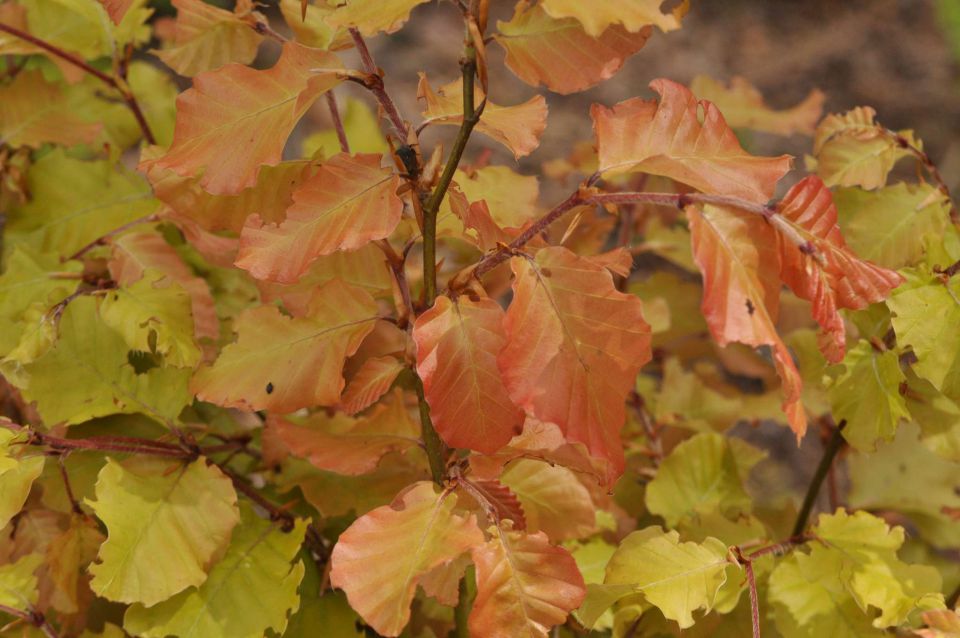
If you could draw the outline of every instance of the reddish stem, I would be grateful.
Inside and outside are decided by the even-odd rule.
[[[759,608],[758,598],[756,581],[752,561],[747,560],[745,564],[746,575],[748,583],[751,607],[752,631],[753,638],[761,638]]]
[[[401,144],[407,144],[408,130],[395,104],[385,90],[382,74],[375,63],[362,35],[356,28],[350,28],[350,34],[360,57],[364,70],[369,75],[368,82],[364,85],[374,94],[393,126]]]
[[[339,111],[334,93],[331,89],[325,95],[327,103],[340,146],[342,152],[349,154],[351,152],[349,143]]]

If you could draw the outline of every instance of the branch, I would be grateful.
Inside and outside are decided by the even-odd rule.
[[[752,634],[753,638],[761,638],[759,608],[758,598],[756,581],[752,561],[748,559],[745,563],[745,570],[748,583],[750,601],[751,605]]]
[[[38,610],[34,609],[30,611],[26,611],[5,605],[0,604],[0,613],[5,613],[29,623],[38,629],[48,638],[59,638],[58,634],[46,619],[43,613]]]
[[[381,72],[375,63],[362,35],[356,28],[350,28],[349,32],[360,57],[364,70],[368,76],[364,85],[373,93],[391,122],[401,144],[407,144],[408,130],[396,106],[385,89]]]
[[[905,137],[891,130],[887,130],[886,133],[893,138],[900,147],[909,151],[914,155],[937,185],[938,189],[948,200],[950,204],[950,208],[949,215],[952,222],[957,225],[960,225],[960,215],[946,183],[936,165],[927,153],[912,143]]]
[[[446,473],[446,459],[449,451],[435,430],[430,415],[430,409],[425,397],[422,381],[414,368],[415,388],[418,399],[418,409],[421,422],[423,443],[428,458],[432,480],[439,486],[443,486]]]
[[[812,478],[793,529],[793,536],[798,537],[802,535],[806,527],[810,515],[819,493],[821,486],[829,471],[837,454],[844,445],[842,431],[846,425],[846,421],[842,420],[833,431],[831,437],[825,447],[823,455],[817,468]]]
[[[156,140],[133,94],[125,84],[121,84],[116,78],[101,71],[92,66],[84,60],[26,32],[0,22],[0,30],[20,39],[30,43],[92,75],[110,87],[118,91],[135,118],[147,142],[152,145],[156,144]]]
[[[342,122],[335,97],[331,88],[325,95],[327,103],[340,146],[342,152],[350,154],[350,149],[349,142]]]

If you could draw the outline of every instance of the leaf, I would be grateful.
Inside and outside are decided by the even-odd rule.
[[[154,212],[157,208],[157,201],[153,198],[148,184],[138,175],[106,160],[84,161],[68,157],[62,149],[55,149],[35,162],[30,168],[27,178],[27,187],[31,195],[30,201],[22,206],[14,206],[9,214],[5,235],[24,249],[32,249],[39,252],[53,252],[63,258],[67,258],[86,245],[118,227]]]
[[[287,42],[277,63],[268,70],[256,70],[236,63],[194,77],[193,86],[177,98],[177,119],[173,143],[165,155],[156,160],[157,167],[169,169],[182,176],[200,176],[199,184],[204,190],[217,195],[236,194],[256,184],[261,165],[278,165],[286,139],[299,119],[321,94],[338,83],[335,70],[342,67],[332,54]],[[316,67],[331,71],[315,72]]]
[[[551,545],[544,533],[530,534],[493,528],[491,541],[473,548],[472,555],[476,568],[477,595],[469,616],[469,628],[472,635],[500,638],[514,637],[547,638],[551,627],[564,623],[569,613],[580,605],[585,593],[583,579],[572,556],[563,548]]]
[[[104,7],[114,24],[120,24],[126,13],[134,3],[134,0],[100,0],[100,2]]]
[[[169,599],[149,607],[139,603],[129,606],[124,617],[124,629],[134,635],[156,638],[172,635],[185,638],[261,638],[268,628],[282,633],[287,625],[287,614],[298,607],[300,600],[297,589],[304,574],[304,563],[297,558],[306,528],[306,521],[298,519],[293,529],[286,532],[278,525],[257,516],[251,506],[244,504],[240,510],[241,521],[234,530],[224,557],[211,569],[208,578],[200,585],[186,590]]]
[[[216,339],[220,334],[219,323],[210,289],[206,281],[195,275],[171,245],[167,243],[161,235],[148,232],[126,234],[114,241],[112,257],[108,265],[111,275],[120,287],[132,286],[142,279],[147,270],[159,271],[167,278],[187,291],[190,296],[195,335],[198,340],[203,338]]]
[[[128,361],[128,347],[123,338],[100,321],[95,299],[81,296],[68,305],[59,324],[60,336],[53,348],[25,368],[28,380],[22,390],[27,401],[35,401],[41,417],[48,424],[75,424],[100,416],[125,413],[142,413],[167,424],[177,416],[189,400],[187,389],[189,370],[168,367],[155,367],[139,375]]]
[[[699,99],[711,102],[721,111],[728,125],[734,128],[744,128],[777,135],[787,136],[798,134],[812,136],[821,115],[825,96],[820,90],[813,89],[802,102],[788,109],[775,110],[766,105],[760,92],[743,77],[733,76],[728,87],[706,75],[698,75],[691,82],[690,89]]]
[[[817,127],[814,143],[814,154],[816,158],[816,172],[828,186],[859,186],[871,190],[884,186],[888,175],[898,159],[910,155],[909,150],[899,147],[895,137],[875,121],[876,112],[870,107],[858,107],[843,114],[831,114],[824,118]]]
[[[488,101],[476,127],[477,131],[490,137],[508,148],[517,159],[533,152],[539,144],[540,138],[546,127],[547,105],[543,96],[537,95],[522,104],[513,106],[500,106]],[[446,124],[459,126],[463,120],[463,79],[455,81],[438,88],[435,92],[430,86],[426,74],[421,72],[417,95],[418,99],[423,100],[423,116],[426,123]],[[485,96],[478,85],[474,90],[475,107],[480,105]]]
[[[898,274],[860,259],[849,250],[837,224],[837,211],[830,192],[817,176],[809,176],[791,188],[778,205],[777,212],[807,245],[802,247],[780,235],[778,241],[781,256],[780,277],[796,295],[811,302],[813,306],[813,315],[825,333],[821,341],[821,350],[830,362],[835,363],[841,360],[845,351],[845,330],[839,308],[860,309],[886,298],[904,279]]]
[[[610,175],[636,171],[669,177],[707,193],[718,193],[764,204],[773,197],[776,182],[790,169],[790,156],[762,157],[750,155],[742,147],[717,107],[708,101],[698,99],[686,87],[666,79],[656,79],[649,86],[660,95],[660,101],[635,98],[619,103],[611,109],[595,104],[591,108],[599,158],[599,170]],[[702,122],[697,114],[703,110]]]
[[[106,539],[95,522],[83,516],[73,516],[70,522],[70,527],[48,544],[45,559],[47,571],[54,588],[51,597],[51,606],[66,614],[78,613],[86,601],[80,597],[89,593],[88,579],[86,568],[94,559],[100,546]]]
[[[407,367],[399,360],[391,355],[382,357],[373,357],[364,361],[360,368],[350,380],[340,399],[340,407],[347,415],[354,415],[364,410],[373,404],[388,391],[398,376]]]
[[[58,85],[45,81],[40,71],[25,71],[18,74],[12,82],[0,88],[0,143],[13,147],[26,146],[37,148],[47,143],[69,146],[92,143],[102,130],[102,124],[87,121],[76,113],[71,103],[66,100],[62,90]]]
[[[393,451],[402,451],[419,446],[419,426],[411,420],[403,403],[402,395],[394,395],[394,399],[379,405],[365,418],[357,420],[339,415],[329,416],[319,413],[312,415],[303,424],[272,415],[268,417],[267,423],[295,456],[308,459],[315,467],[340,474],[351,475],[365,474],[374,470],[385,455]]]
[[[847,426],[843,431],[843,437],[859,450],[868,451],[875,449],[877,441],[892,441],[901,419],[910,418],[904,398],[900,392],[901,385],[907,381],[901,370],[897,354],[892,351],[877,352],[868,341],[861,340],[854,349],[849,351],[843,361],[843,371],[839,373],[829,392],[834,418],[838,420],[846,420]]]
[[[575,18],[581,23],[588,34],[593,37],[599,37],[612,25],[622,25],[628,32],[637,32],[647,25],[654,25],[664,32],[680,29],[680,21],[686,9],[684,6],[669,13],[663,13],[660,8],[664,0],[600,0],[588,6],[575,0],[546,0],[543,4],[543,9],[551,16],[558,19],[569,17]]]
[[[469,485],[470,489],[464,489],[485,509],[494,515],[494,521],[498,526],[505,520],[509,520],[512,525],[512,529],[520,531],[527,531],[527,523],[522,503],[514,492],[498,480],[482,480],[465,480],[460,486]]]
[[[38,601],[38,580],[35,572],[43,563],[43,555],[38,553],[32,553],[22,556],[18,560],[0,566],[0,605],[4,605],[23,611],[29,611]]]
[[[250,216],[243,227],[236,265],[248,271],[256,278],[288,283],[297,282],[317,257],[343,250],[355,250],[374,240],[383,239],[390,235],[400,220],[404,204],[396,194],[401,180],[394,172],[380,167],[381,157],[375,154],[355,155],[339,154],[321,166],[315,175],[306,179],[292,194],[293,204],[286,212],[286,219],[278,225],[265,224],[257,213]]]
[[[645,600],[659,609],[666,618],[676,621],[682,630],[694,625],[692,612],[701,609],[710,611],[719,590],[727,578],[725,571],[729,564],[727,546],[715,538],[708,538],[702,543],[680,542],[677,531],[664,532],[658,525],[631,533],[624,539],[607,564],[604,584],[624,587],[614,591],[619,594],[615,599],[630,594],[642,594]]]
[[[484,539],[473,515],[466,518],[455,513],[456,495],[445,492],[438,495],[432,483],[424,481],[417,483],[400,495],[392,505],[378,508],[357,519],[339,538],[332,554],[331,585],[345,590],[350,604],[373,629],[386,636],[398,636],[407,623],[417,583],[428,571],[457,557],[472,547],[482,543]]]
[[[10,521],[20,512],[28,498],[33,483],[40,475],[44,466],[44,457],[40,455],[23,455],[12,456],[10,448],[11,444],[22,444],[23,440],[18,434],[5,427],[4,419],[0,418],[0,529],[5,528]]]
[[[763,458],[764,454],[743,441],[712,433],[701,433],[677,445],[663,461],[653,480],[647,484],[646,503],[650,513],[661,516],[671,528],[688,522],[697,515],[717,511],[731,519],[750,512],[752,500],[744,487],[745,480],[753,466]]]
[[[950,398],[960,399],[960,333],[955,329],[960,321],[960,278],[955,277],[944,280],[928,271],[922,269],[906,271],[906,283],[893,292],[887,304],[893,314],[892,323],[899,345],[911,348],[917,359],[911,366],[917,375],[930,381],[934,387]]]
[[[581,91],[612,77],[622,66],[627,58],[642,48],[651,34],[651,28],[645,28],[636,33],[631,33],[619,25],[610,26],[599,38],[590,36],[578,20],[572,18],[556,19],[551,17],[540,4],[528,7],[519,4],[510,22],[497,21],[498,32],[494,37],[506,52],[506,66],[521,80],[534,87],[542,84],[552,91],[563,94]]]
[[[259,45],[263,38],[252,26],[237,13],[228,11],[200,0],[171,0],[177,11],[172,46],[153,52],[166,64],[180,75],[189,77],[221,67],[229,63],[251,64],[256,56]]]
[[[960,508],[960,474],[957,462],[952,462],[937,455],[919,440],[917,427],[912,424],[902,424],[892,442],[879,445],[877,451],[870,454],[851,455],[849,462],[851,485],[849,500],[851,506],[871,510],[895,510],[907,516],[922,538],[938,548],[957,548],[960,529],[960,522],[949,515]]]
[[[336,50],[353,47],[353,42],[347,30],[342,28],[334,28],[329,22],[330,16],[336,11],[336,7],[325,2],[312,4],[305,0],[281,0],[279,4],[284,20],[298,42],[304,45],[321,49]],[[303,7],[307,9],[304,17]]]
[[[580,482],[572,471],[564,467],[554,466],[530,459],[521,458],[509,465],[500,478],[500,482],[516,495],[522,505],[526,530],[532,533],[544,532],[553,542],[586,537],[596,530],[596,506],[588,491]],[[521,527],[519,521],[515,521],[515,530]]]
[[[245,310],[236,321],[237,341],[225,347],[213,365],[202,367],[193,378],[191,388],[200,399],[224,406],[258,410],[267,409],[285,414],[304,407],[337,404],[344,385],[342,370],[345,359],[356,351],[364,337],[370,333],[378,316],[375,302],[366,292],[333,279],[315,291],[305,316],[293,318],[282,315],[275,306],[260,306]]]
[[[465,296],[454,299],[440,295],[432,308],[419,316],[414,325],[413,336],[417,349],[417,372],[423,382],[424,392],[437,433],[449,447],[474,449],[488,454],[495,452],[522,430],[524,414],[511,400],[497,366],[497,357],[503,350],[506,340],[502,324],[504,312],[496,302],[488,298],[471,299]]]
[[[660,391],[656,402],[655,417],[658,424],[679,426],[701,431],[723,431],[736,423],[743,413],[743,403],[740,397],[726,396],[706,385],[701,377],[694,373],[685,371],[677,359],[671,358],[664,361],[664,373]]]
[[[918,264],[926,252],[924,238],[931,235],[938,236],[944,231],[948,217],[948,201],[934,186],[927,184],[909,184],[901,182],[873,191],[866,191],[859,188],[842,188],[834,191],[833,196],[838,212],[838,221],[850,249],[856,254],[886,268],[897,269]]]
[[[538,178],[533,175],[523,175],[506,166],[492,165],[468,171],[458,170],[455,174],[454,181],[470,202],[484,201],[487,205],[491,217],[497,225],[507,228],[520,228],[537,217],[541,212],[537,204],[539,196]],[[442,207],[440,215],[444,215]]]
[[[107,294],[100,306],[100,316],[106,325],[122,335],[130,349],[161,354],[169,364],[180,367],[192,367],[200,361],[200,351],[194,339],[194,322],[191,312],[191,297],[181,286],[171,281],[164,281],[165,277],[156,271],[149,271],[144,277],[130,286],[119,288]]]
[[[642,314],[642,304],[638,298],[618,292],[607,270],[559,246],[540,250],[533,261],[515,257],[511,263],[516,278],[513,285],[514,297],[505,318],[507,344],[498,357],[498,363],[512,401],[540,419],[556,423],[569,441],[583,443],[592,455],[610,461],[608,479],[622,473],[624,462],[619,433],[625,418],[624,401],[638,371],[650,358],[650,332]]]
[[[382,0],[374,2],[370,0],[342,0],[335,4],[335,9],[327,19],[328,24],[335,29],[340,28],[355,27],[364,36],[373,36],[379,33],[393,33],[400,29],[408,19],[411,11],[417,6],[429,0]]]
[[[710,207],[688,207],[687,212],[690,225],[694,258],[704,277],[703,296],[701,309],[714,338],[722,347],[735,340],[753,347],[770,346],[775,366],[781,379],[782,407],[790,426],[799,438],[806,432],[806,418],[801,401],[802,380],[789,352],[777,333],[774,325],[779,307],[779,284],[776,265],[779,258],[773,229],[763,221],[747,213]]]
[[[948,610],[931,610],[923,613],[922,617],[928,629],[915,630],[915,633],[922,638],[957,638],[960,634],[960,613]]]
[[[239,520],[236,494],[229,479],[201,458],[182,468],[167,460],[141,457],[122,464],[109,458],[100,472],[96,486],[96,501],[88,502],[107,529],[108,537],[99,550],[98,561],[88,569],[93,576],[91,587],[98,596],[114,601],[152,606],[192,586],[198,586],[207,579],[207,570],[227,546],[231,532]]]

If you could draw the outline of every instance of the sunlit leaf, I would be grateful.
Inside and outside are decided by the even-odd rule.
[[[600,0],[589,5],[573,0],[547,0],[541,4],[545,11],[555,18],[574,17],[583,25],[588,34],[594,37],[601,36],[610,25],[622,24],[627,31],[638,32],[646,25],[654,25],[664,32],[679,29],[685,8],[680,8],[671,12],[664,13],[660,7],[664,0]]]
[[[775,110],[766,105],[760,92],[743,77],[733,76],[728,87],[705,75],[697,75],[691,83],[689,88],[700,99],[710,101],[722,112],[728,125],[734,128],[745,128],[768,133],[787,136],[795,134],[813,135],[816,125],[820,118],[825,95],[817,89],[812,90],[804,100],[791,108],[780,110]]]

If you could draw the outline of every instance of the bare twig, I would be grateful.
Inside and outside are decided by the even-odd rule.
[[[833,431],[831,436],[826,445],[822,456],[809,485],[793,529],[793,536],[798,537],[802,535],[820,491],[821,486],[829,471],[838,452],[842,449],[844,442],[842,431],[846,425],[846,421],[842,420]]]
[[[744,565],[747,579],[751,606],[752,632],[753,638],[761,638],[760,625],[759,606],[756,581],[752,561],[748,559]]]
[[[327,103],[340,146],[342,152],[347,153],[351,153],[349,143],[339,111],[333,89],[325,94]]]
[[[351,27],[349,31],[359,55],[364,69],[368,76],[364,84],[375,96],[390,121],[401,144],[407,144],[408,130],[394,102],[385,89],[381,72],[375,63],[363,37],[356,28]]]
[[[907,150],[914,155],[930,176],[937,186],[939,191],[946,197],[950,205],[950,219],[955,224],[960,225],[960,215],[947,185],[935,163],[933,162],[928,153],[916,146],[907,138],[894,131],[888,130],[885,132],[893,138],[900,147]]]
[[[134,95],[126,83],[93,67],[84,60],[26,32],[0,22],[0,30],[20,39],[30,43],[92,75],[120,93],[123,100],[131,111],[139,126],[148,144],[156,144],[156,140]]]

